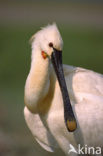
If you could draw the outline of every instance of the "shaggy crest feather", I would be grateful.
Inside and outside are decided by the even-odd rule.
[[[40,30],[31,37],[30,42],[32,45],[32,49],[34,47],[35,41],[40,43],[41,45],[41,42],[46,43],[44,42],[49,42],[47,43],[52,42],[53,42],[54,47],[56,47],[60,49],[62,49],[63,43],[61,36],[56,24],[54,22],[51,26],[49,23],[46,27],[41,28],[41,30]],[[57,46],[60,45],[60,47]]]

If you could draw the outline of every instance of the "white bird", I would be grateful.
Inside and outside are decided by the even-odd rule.
[[[79,143],[83,148],[86,144],[89,147],[99,147],[103,149],[103,75],[92,71],[77,67],[63,65],[63,70],[62,69],[62,63],[61,58],[63,43],[62,39],[56,24],[52,24],[47,26],[39,31],[33,36],[31,40],[32,44],[32,53],[31,66],[29,74],[26,81],[25,90],[25,94],[24,99],[25,103],[24,114],[26,122],[34,137],[39,144],[46,150],[51,152],[55,152],[59,148],[67,155],[71,155],[73,156],[73,153],[68,154],[70,147],[69,145],[73,145],[74,148],[77,149]],[[63,75],[64,70],[65,81]],[[66,79],[66,85],[64,84]],[[67,90],[65,89],[67,85]]]

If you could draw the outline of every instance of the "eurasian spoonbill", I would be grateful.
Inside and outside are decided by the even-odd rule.
[[[85,145],[96,148],[98,146],[103,147],[103,75],[97,73],[92,71],[77,67],[64,65],[62,70],[62,52],[63,42],[60,34],[56,24],[52,24],[54,25],[49,25],[39,31],[31,38],[32,48],[32,53],[31,66],[29,74],[26,81],[25,90],[25,95],[24,99],[25,103],[24,114],[26,122],[33,135],[39,144],[46,150],[54,153],[56,148],[61,148],[63,152],[67,155],[73,155],[73,153],[68,154],[70,147],[69,145],[73,145],[73,147],[77,148],[79,144],[84,147]],[[62,75],[64,70],[64,76]]]

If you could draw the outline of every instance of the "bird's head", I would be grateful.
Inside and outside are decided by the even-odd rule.
[[[52,24],[54,25],[49,25],[46,27],[37,32],[31,39],[32,43],[32,49],[34,49],[36,45],[37,51],[40,54],[37,56],[45,60],[51,60],[52,63],[60,86],[63,98],[64,104],[64,116],[66,124],[67,127],[69,131],[74,131],[76,128],[76,122],[75,117],[73,113],[69,98],[68,93],[64,76],[62,64],[62,52],[63,42],[61,36],[57,27],[56,24]],[[34,54],[35,52],[35,50],[34,50]]]
[[[51,57],[52,54],[55,48],[58,51],[62,51],[63,43],[60,33],[56,25],[57,24],[51,24],[53,25],[49,25],[43,28],[35,34],[32,36],[31,40],[32,44],[32,48],[34,48],[36,44],[39,47],[41,54],[45,60],[48,57],[46,56]]]

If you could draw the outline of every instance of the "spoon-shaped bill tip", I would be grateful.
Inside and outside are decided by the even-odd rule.
[[[71,120],[67,120],[67,123],[66,123],[68,131],[72,132],[76,130],[77,126],[76,121],[74,120],[69,121]]]

